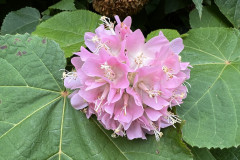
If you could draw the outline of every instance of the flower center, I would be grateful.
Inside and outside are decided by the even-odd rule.
[[[135,63],[137,64],[137,68],[138,68],[142,65],[145,58],[146,58],[143,54],[142,52],[140,55],[135,58]]]
[[[97,46],[95,50],[93,51],[96,55],[98,53],[101,48],[105,48],[103,49],[107,50],[111,49],[104,43],[102,43],[97,35],[94,36],[90,39],[87,40],[91,41],[92,41],[92,42],[97,44]]]
[[[138,85],[138,87],[147,93],[150,98],[155,98],[156,104],[157,102],[157,96],[160,96],[162,92],[159,90],[150,89],[142,82],[141,81]]]
[[[105,63],[101,65],[101,69],[104,69],[104,76],[110,80],[111,81],[113,81],[116,77],[116,75],[112,69],[111,66],[108,65],[106,61]]]
[[[127,78],[128,76],[128,80],[130,84],[130,86],[133,86],[134,80],[137,73],[135,72],[131,72],[130,74],[129,72]]]
[[[97,113],[100,108],[101,108],[103,100],[106,98],[109,92],[110,87],[108,86],[110,85],[106,85],[106,86],[103,91],[102,95],[96,100],[95,105],[95,110]]]
[[[169,72],[174,70],[171,70],[173,69],[166,67],[168,66],[163,66],[162,69],[167,75],[169,79],[170,77],[170,79],[173,78],[173,74]]]

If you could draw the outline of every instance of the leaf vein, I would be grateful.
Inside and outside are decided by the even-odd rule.
[[[31,117],[33,115],[47,106],[60,98],[62,97],[60,96],[58,97],[44,105],[39,108],[30,114],[28,115],[20,121],[6,132],[2,135],[0,136],[0,140],[5,136],[11,131],[22,123],[27,119]]]

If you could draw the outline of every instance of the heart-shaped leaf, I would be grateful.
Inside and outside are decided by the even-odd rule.
[[[193,146],[212,148],[211,147],[217,148],[218,147],[222,148],[236,146],[240,145],[240,97],[239,99],[240,91],[240,85],[239,81],[240,77],[240,33],[236,29],[218,28],[201,28],[199,29],[194,29],[188,32],[188,36],[184,40],[185,49],[181,54],[183,58],[183,61],[190,61],[193,68],[191,71],[191,77],[189,82],[193,87],[189,90],[189,94],[182,107],[177,107],[177,112],[182,118],[186,120],[186,123],[183,128],[183,137],[186,142]]]
[[[33,32],[36,28],[40,21],[40,14],[38,10],[34,8],[28,7],[26,7],[19,10],[8,13],[4,20],[2,25],[1,28],[1,33],[2,35],[7,34],[14,34],[18,33],[20,34],[29,33]]]
[[[164,135],[158,143],[153,136],[148,136],[148,140],[135,140],[131,141],[121,137],[115,139],[110,136],[112,132],[106,130],[93,118],[87,119],[83,113],[74,109],[70,104],[61,79],[61,73],[59,70],[65,68],[65,60],[63,52],[54,41],[26,34],[13,36],[7,35],[0,38],[0,134],[0,149],[1,147],[0,157],[4,159],[75,159],[77,160],[82,159],[126,159],[130,160],[161,159],[184,160],[193,159],[189,151],[181,140],[181,135],[180,131],[172,127],[163,130]]]
[[[95,30],[99,25],[100,21],[99,22],[100,16],[92,12],[84,10],[77,10],[79,11],[67,12],[62,12],[42,23],[38,26],[36,30],[36,31],[32,33],[43,37],[47,37],[55,41],[60,44],[61,48],[64,50],[66,58],[67,57],[69,57],[73,55],[72,53],[80,50],[80,46],[84,46],[84,36],[85,32],[94,32]]]

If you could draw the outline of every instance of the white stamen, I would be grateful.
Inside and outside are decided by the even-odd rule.
[[[160,139],[163,135],[163,133],[158,130],[158,127],[153,123],[155,122],[153,122],[147,117],[148,120],[150,125],[153,127],[154,131],[153,131],[155,135],[156,141],[159,141]]]
[[[102,93],[101,97],[98,98],[98,100],[96,100],[95,105],[95,110],[96,112],[101,108],[103,100],[106,98],[109,92],[109,85],[107,85],[104,89],[103,93]],[[98,102],[99,99],[99,104]]]
[[[104,76],[110,80],[111,81],[112,81],[116,78],[116,74],[114,72],[111,68],[112,67],[108,65],[106,61],[105,63],[101,65],[101,69],[104,69]]]
[[[99,42],[97,47],[94,51],[94,53],[98,53],[101,48],[103,48],[107,50],[111,49],[106,45],[106,44]]]
[[[172,101],[174,100],[180,108],[181,106],[177,100],[173,97],[172,97],[170,101],[170,108],[172,108]]]
[[[169,112],[168,119],[168,123],[171,123],[174,127],[175,128],[176,128],[174,124],[177,123],[181,123],[181,120],[178,115],[175,115],[171,112]]]
[[[178,56],[179,60],[180,63],[182,59],[182,57],[180,56]]]
[[[102,43],[97,35],[96,35],[91,38],[93,39],[88,39],[89,41],[93,41],[92,42],[97,44],[97,46],[95,50],[93,51],[96,55],[98,53],[101,48],[105,48],[107,50],[111,49],[104,43]]]
[[[178,98],[180,98],[182,100],[184,98],[185,94],[183,91],[181,94],[175,94],[174,92],[172,98],[171,96],[170,105],[170,109],[172,107],[171,102],[174,100],[177,104],[177,105],[181,107],[177,99]]]
[[[126,107],[127,109],[128,103],[129,95],[125,93],[123,96],[124,104],[123,108],[124,112],[125,117],[127,113]]]
[[[160,139],[163,135],[163,133],[157,130],[154,130],[154,134],[155,134],[156,141],[160,141]]]
[[[107,30],[108,29],[113,33],[111,34],[116,35],[115,31],[114,30],[114,23],[113,23],[109,20],[111,19],[105,16],[102,16],[100,19],[103,23],[106,28],[107,26]]]
[[[120,125],[115,129],[113,134],[111,136],[114,138],[116,138],[119,132],[122,131],[123,133],[124,136],[125,134],[122,130],[123,128],[122,124],[118,124]]]
[[[145,58],[146,58],[143,54],[142,52],[138,57],[135,58],[135,63],[137,64],[136,69],[140,67],[142,66],[140,65],[142,65]]]
[[[64,71],[62,75],[62,78],[60,79],[64,79],[68,77],[69,79],[69,83],[72,79],[75,80],[77,79],[77,72],[70,72],[65,69],[61,69],[58,71]]]
[[[169,79],[170,77],[170,79],[174,77],[175,76],[171,73],[169,72],[173,70],[172,69],[167,67],[168,66],[163,66],[162,69],[167,75]]]
[[[100,40],[96,34],[94,37],[92,37],[91,41],[95,43],[97,42],[98,44],[100,41]]]
[[[139,88],[143,90],[148,94],[150,98],[155,98],[156,104],[157,102],[157,96],[160,96],[162,92],[160,90],[156,90],[150,89],[142,82],[141,81],[138,85]]]
[[[188,84],[191,89],[191,87],[190,82],[189,84],[186,80],[184,83]]]

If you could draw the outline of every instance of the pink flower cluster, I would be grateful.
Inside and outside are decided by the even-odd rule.
[[[80,52],[75,53],[76,56],[71,61],[76,70],[72,72],[65,72],[64,77],[64,83],[67,88],[74,90],[70,96],[72,106],[78,110],[83,109],[89,119],[92,114],[96,115],[98,120],[106,129],[115,131],[112,135],[114,137],[118,135],[122,136],[127,135],[128,139],[140,138],[146,139],[145,134],[155,134],[157,141],[162,135],[161,129],[182,121],[170,111],[173,106],[180,105],[187,94],[187,88],[184,84],[185,80],[190,79],[190,66],[188,62],[182,62],[179,53],[183,50],[184,46],[181,38],[177,38],[169,42],[162,32],[157,36],[146,42],[143,33],[138,29],[133,32],[130,28],[132,22],[131,17],[127,17],[122,23],[118,16],[114,16],[117,22],[116,27],[106,16],[99,19],[105,23],[101,25],[95,30],[95,33],[87,32],[84,37],[85,43],[89,50],[82,47]]]

